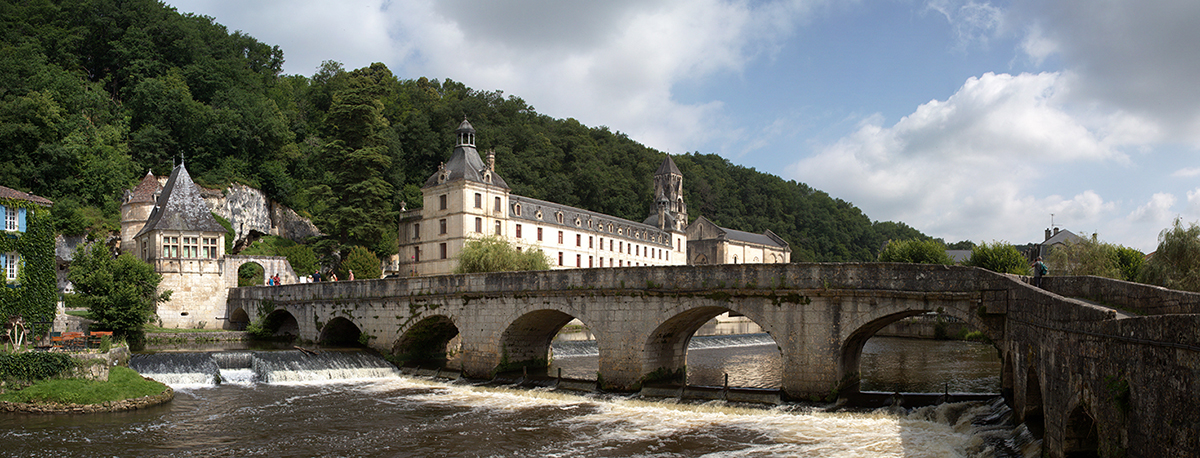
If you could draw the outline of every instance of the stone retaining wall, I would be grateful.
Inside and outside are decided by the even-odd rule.
[[[176,333],[164,332],[146,333],[147,342],[158,340],[195,342],[230,341],[242,341],[251,340],[249,333],[242,331],[225,331],[221,332],[180,332]]]
[[[21,403],[0,401],[0,411],[5,412],[33,414],[78,414],[127,411],[147,408],[163,404],[172,400],[174,396],[173,388],[167,387],[165,391],[157,395],[117,401],[113,401],[97,404],[88,404],[84,405],[76,404],[46,403]]]

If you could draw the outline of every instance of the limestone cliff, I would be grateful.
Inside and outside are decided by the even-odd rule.
[[[234,246],[244,243],[252,235],[273,235],[290,239],[299,242],[303,242],[310,237],[323,235],[310,220],[301,216],[291,209],[269,199],[262,191],[242,184],[235,183],[223,190],[201,189],[201,194],[210,210],[229,221],[235,234]]]

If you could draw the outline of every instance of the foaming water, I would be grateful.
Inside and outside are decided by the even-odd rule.
[[[251,385],[257,383],[275,384],[282,383],[310,383],[333,382],[396,377],[399,373],[396,368],[378,355],[360,351],[328,351],[315,354],[291,350],[287,351],[247,351],[196,353],[163,353],[136,355],[130,360],[130,366],[144,376],[159,381],[176,389],[209,388],[222,384]]]
[[[866,413],[823,412],[813,407],[789,405],[768,409],[714,402],[694,404],[595,394],[581,395],[544,389],[532,390],[443,382],[397,375],[381,378],[304,383],[233,383],[236,374],[256,373],[257,369],[220,368],[224,383],[204,389],[178,391],[175,401],[161,407],[101,416],[0,418],[0,456],[118,456],[367,456],[390,457],[424,456],[671,457],[959,457],[1024,456],[1009,452],[1023,439],[1009,423],[1004,403],[958,403],[907,411],[899,408]],[[284,367],[305,359],[293,354],[264,358],[254,354],[250,365]]]

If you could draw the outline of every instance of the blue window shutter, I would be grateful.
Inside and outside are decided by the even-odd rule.
[[[18,232],[26,232],[26,216],[27,208],[17,208],[18,216]]]

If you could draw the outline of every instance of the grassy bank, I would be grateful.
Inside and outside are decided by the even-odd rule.
[[[160,394],[167,388],[162,383],[145,379],[135,371],[127,367],[115,366],[110,369],[109,378],[107,382],[78,379],[51,379],[41,380],[21,390],[0,394],[0,401],[34,403],[52,402],[78,404],[95,404]]]

